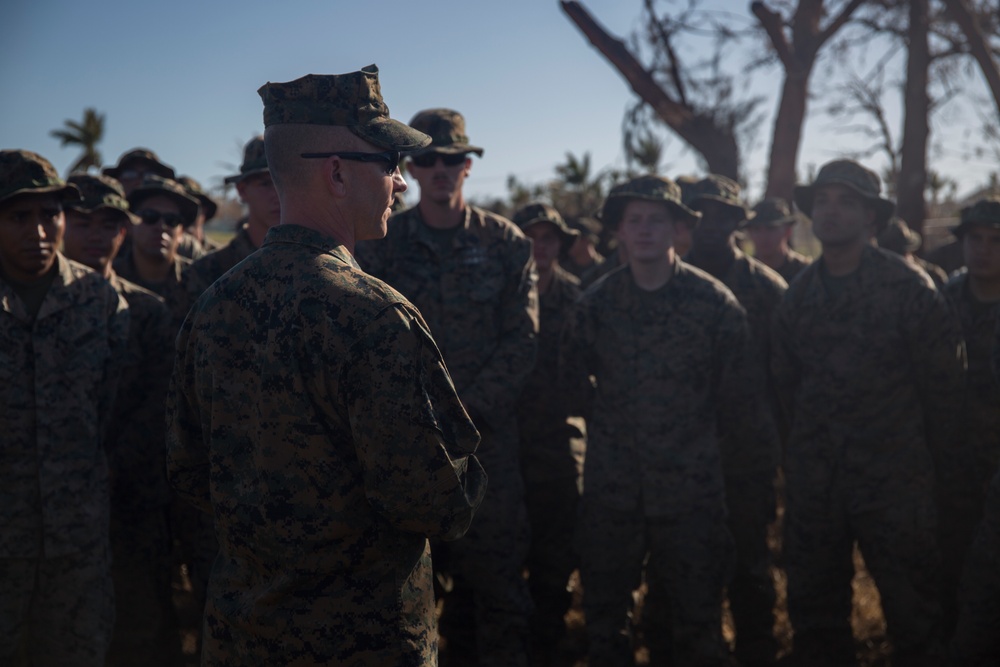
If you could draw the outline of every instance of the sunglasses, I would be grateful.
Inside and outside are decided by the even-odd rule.
[[[439,158],[440,158],[444,165],[448,167],[453,167],[464,163],[466,159],[466,153],[454,153],[456,154],[432,152],[414,156],[410,158],[413,164],[419,167],[425,168],[434,166]]]
[[[303,158],[318,158],[339,157],[343,159],[364,162],[386,162],[385,171],[386,175],[393,175],[398,167],[400,158],[400,152],[396,151],[385,151],[380,153],[352,152],[337,152],[303,153],[299,156]]]
[[[185,218],[181,214],[175,213],[164,213],[150,209],[144,209],[135,213],[140,217],[142,223],[152,225],[156,224],[162,220],[164,225],[169,228],[175,228],[184,224]]]

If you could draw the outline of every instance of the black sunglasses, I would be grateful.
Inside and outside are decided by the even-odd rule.
[[[466,153],[446,153],[432,152],[419,155],[415,155],[410,158],[414,165],[424,168],[434,167],[439,157],[446,167],[453,167],[464,163],[466,159]]]
[[[337,152],[303,153],[299,156],[303,158],[326,158],[335,156],[344,159],[365,162],[383,162],[387,163],[385,173],[390,176],[394,174],[399,165],[400,155],[400,151],[387,151],[379,153],[353,152]]]
[[[156,224],[162,219],[164,225],[169,228],[175,228],[185,223],[185,218],[181,214],[175,213],[165,213],[150,209],[145,209],[136,212],[143,224],[147,224],[151,225]]]

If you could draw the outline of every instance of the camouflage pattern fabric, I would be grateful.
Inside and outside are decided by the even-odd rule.
[[[439,108],[425,110],[417,113],[408,124],[413,128],[431,137],[431,143],[415,154],[434,152],[454,154],[465,153],[475,153],[481,158],[484,152],[482,148],[471,145],[465,127],[465,119],[459,112],[450,109]]]
[[[277,124],[308,124],[345,126],[353,133],[378,147],[401,151],[417,150],[430,143],[430,137],[390,117],[389,110],[382,97],[378,74],[378,67],[373,64],[351,73],[336,75],[308,75],[287,83],[267,83],[257,90],[264,104],[263,116],[265,128]]]
[[[56,257],[55,277],[36,317],[32,319],[11,285],[0,277],[0,392],[4,408],[0,413],[0,506],[5,507],[0,536],[0,590],[6,591],[0,600],[0,662],[6,664],[21,640],[36,651],[79,657],[60,664],[100,664],[109,638],[112,615],[105,593],[110,591],[108,543],[108,464],[102,444],[109,424],[129,323],[127,305],[100,275],[60,255]],[[94,630],[94,636],[50,633],[56,627],[72,630],[75,626]],[[50,582],[65,584],[65,589],[48,589]],[[51,627],[35,623],[39,619],[52,622]],[[71,570],[80,565],[78,577]]]
[[[251,254],[257,249],[250,238],[245,224],[241,224],[235,236],[223,247],[194,262],[184,274],[184,291],[191,304],[214,282],[233,267]]]
[[[875,226],[876,234],[885,229],[895,210],[895,203],[881,196],[881,180],[877,173],[852,160],[843,159],[829,162],[822,166],[813,183],[806,185],[796,185],[794,192],[794,200],[799,209],[810,217],[812,213],[812,206],[816,188],[828,185],[841,185],[850,189],[871,203],[876,211]]]
[[[215,283],[196,303],[179,334],[175,370],[168,399],[168,477],[181,496],[214,515],[221,551],[213,569],[204,626],[203,665],[294,664],[425,665],[435,660],[434,604],[428,535],[455,540],[467,530],[484,492],[485,476],[473,454],[479,435],[460,402],[438,350],[420,313],[392,288],[360,271],[345,249],[329,237],[293,224],[271,228],[260,251]]]
[[[173,606],[170,573],[171,544],[166,512],[172,496],[167,483],[164,464],[165,450],[164,401],[172,366],[174,330],[169,310],[160,297],[112,273],[109,281],[128,304],[130,317],[128,340],[112,421],[108,430],[107,445],[112,467],[110,536],[113,556],[112,573],[115,584],[115,628],[107,659],[107,665],[176,665],[180,659],[179,634]]]
[[[464,540],[447,547],[458,576],[471,586],[476,600],[476,617],[480,664],[517,664],[525,660],[524,641],[532,603],[521,572],[528,547],[528,532],[518,452],[516,401],[536,359],[538,306],[530,241],[508,220],[474,207],[466,207],[464,219],[448,248],[441,252],[415,207],[391,217],[386,239],[358,244],[358,261],[367,271],[391,284],[419,307],[437,341],[462,400],[484,437],[477,454],[491,480],[478,520]]]
[[[599,654],[613,644],[626,619],[621,587],[627,579],[638,580],[641,559],[629,551],[628,573],[617,574],[612,599],[596,592],[600,602],[588,602],[592,589],[602,590],[610,573],[597,563],[613,563],[624,542],[599,537],[625,515],[636,514],[629,524],[639,528],[655,519],[676,525],[697,519],[705,521],[706,544],[716,546],[715,551],[699,551],[707,577],[694,582],[671,578],[678,566],[668,560],[675,555],[656,551],[650,557],[666,580],[672,600],[684,596],[673,611],[674,628],[711,622],[700,630],[703,658],[713,665],[719,660],[721,599],[732,556],[732,539],[725,525],[724,464],[728,457],[735,470],[763,470],[771,464],[776,433],[750,360],[754,358],[753,344],[743,308],[723,285],[700,270],[678,261],[666,286],[649,293],[636,287],[627,267],[609,274],[586,291],[564,332],[560,353],[562,382],[573,412],[589,415],[581,533],[599,536],[584,539],[581,548],[588,630]],[[728,432],[743,432],[739,451],[721,451]],[[673,649],[683,654],[693,649],[685,639]],[[597,388],[591,401],[590,375],[596,376]],[[688,604],[699,612],[685,619]],[[704,637],[712,635],[711,650],[707,650]],[[670,532],[670,541],[684,539]]]
[[[559,340],[564,323],[571,313],[579,294],[579,280],[556,265],[551,286],[540,298],[540,324],[537,361],[521,395],[517,411],[520,434],[520,462],[525,484],[525,496],[531,533],[531,540],[527,561],[529,586],[535,607],[532,628],[535,650],[551,651],[565,630],[564,618],[572,600],[567,588],[568,578],[579,563],[573,544],[585,443],[581,420],[570,418],[558,393]]]
[[[963,271],[952,279],[943,290],[958,315],[965,341],[968,360],[967,386],[962,405],[963,410],[962,421],[967,429],[968,440],[962,452],[956,452],[952,455],[960,460],[964,473],[944,497],[954,502],[945,508],[939,532],[943,558],[943,601],[946,629],[950,630],[956,621],[958,612],[956,596],[967,552],[983,514],[983,504],[993,471],[1000,469],[1000,387],[994,377],[992,363],[995,324],[1000,310],[996,303],[980,303],[971,293],[968,274]]]
[[[799,275],[802,271],[812,263],[812,259],[793,250],[789,250],[784,263],[781,266],[774,270],[790,285],[793,279]]]
[[[192,262],[188,259],[180,256],[175,257],[172,269],[168,272],[166,280],[161,283],[150,283],[141,277],[135,265],[132,253],[117,256],[113,262],[113,269],[121,277],[163,298],[171,314],[174,330],[178,329],[183,321],[191,302],[186,293],[184,285],[185,281],[185,276]]]
[[[0,202],[23,193],[51,193],[67,203],[81,199],[78,187],[63,181],[53,166],[43,157],[33,152],[25,150],[1,150],[0,155]]]
[[[181,237],[177,250],[178,255],[193,261],[205,256],[209,252],[197,238],[185,231]]]
[[[102,170],[102,174],[108,176],[115,178],[120,178],[121,174],[129,163],[142,162],[148,165],[150,172],[163,178],[170,179],[174,179],[176,175],[174,169],[162,162],[154,152],[145,148],[135,148],[121,155],[115,167],[107,167]]]
[[[258,135],[247,142],[244,148],[243,160],[240,166],[240,170],[239,174],[229,176],[224,179],[226,184],[234,184],[240,182],[249,176],[256,174],[269,172],[269,166],[267,160],[264,139],[262,135]]]
[[[1000,470],[990,483],[986,497],[984,516],[970,550],[962,581],[960,614],[952,645],[951,666],[956,667],[991,667],[1000,663],[1000,635],[996,632],[1000,624],[1000,570],[996,567],[1000,559]]]
[[[896,255],[871,247],[863,248],[859,269],[841,280],[843,289],[830,295],[823,262],[814,263],[797,278],[776,311],[773,328],[772,369],[776,390],[791,423],[785,458],[787,501],[784,550],[789,583],[789,611],[797,637],[835,635],[850,641],[851,546],[856,538],[881,594],[888,628],[898,651],[932,649],[938,637],[939,611],[936,586],[938,555],[935,538],[935,476],[944,489],[957,475],[952,456],[963,440],[961,422],[965,356],[961,334],[945,300],[925,275]]]
[[[0,558],[0,584],[4,593],[0,599],[0,664],[15,667],[104,667],[107,648],[111,638],[115,612],[111,572],[106,533],[93,535],[89,543],[80,544],[76,553],[48,558]]]

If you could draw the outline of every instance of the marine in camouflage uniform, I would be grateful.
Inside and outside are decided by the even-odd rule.
[[[765,198],[753,208],[752,214],[745,226],[745,232],[753,241],[755,249],[754,258],[763,263],[776,272],[788,283],[813,261],[810,258],[795,251],[789,245],[794,226],[800,218],[792,212],[787,202],[780,198]]]
[[[948,281],[948,274],[941,268],[915,255],[922,245],[922,236],[910,228],[907,223],[900,218],[894,216],[877,238],[878,247],[891,251],[903,257],[909,262],[927,273],[938,289],[942,289]]]
[[[479,436],[455,392],[444,362],[420,313],[397,291],[361,271],[350,254],[356,240],[383,235],[393,195],[406,187],[397,169],[398,151],[424,146],[428,137],[388,118],[374,65],[352,74],[308,77],[261,87],[268,147],[285,215],[301,224],[282,224],[270,230],[261,249],[210,287],[198,300],[181,330],[168,407],[168,475],[179,493],[214,515],[221,550],[211,575],[202,665],[434,665],[436,657],[433,589],[428,534],[453,539],[465,533],[484,492],[485,476],[473,454]]]
[[[683,194],[685,204],[702,214],[701,222],[692,232],[692,247],[683,260],[711,274],[729,289],[746,311],[754,347],[753,357],[746,362],[752,366],[757,389],[767,397],[772,417],[777,417],[778,409],[770,387],[768,364],[771,318],[787,287],[786,280],[763,263],[743,253],[735,244],[736,231],[751,223],[755,215],[740,200],[740,185],[724,176],[710,175],[685,187]],[[728,595],[736,632],[736,656],[749,667],[774,663],[778,649],[773,629],[776,594],[771,574],[772,558],[767,540],[768,526],[775,518],[776,500],[774,483],[780,454],[780,445],[777,436],[769,445],[770,456],[755,460],[755,467],[746,468],[734,462],[723,459],[730,530],[736,542],[737,559],[734,577],[728,585]],[[735,439],[728,449],[741,449],[741,434],[735,430],[728,436]],[[651,577],[651,607],[655,612],[655,571]]]
[[[57,251],[64,229],[63,204],[79,199],[79,189],[62,181],[49,161],[26,150],[0,150],[0,404],[0,508],[0,591],[0,665],[67,666],[102,666],[115,619],[108,539],[108,464],[103,445],[126,344],[128,313],[125,303],[102,276],[64,257]]]
[[[935,491],[946,488],[955,471],[949,461],[961,443],[960,405],[964,391],[964,349],[960,331],[945,300],[926,276],[895,255],[870,246],[870,240],[889,220],[894,204],[880,196],[879,176],[854,161],[839,160],[824,165],[813,184],[795,188],[796,203],[813,221],[814,232],[823,245],[823,256],[796,279],[775,313],[772,361],[774,383],[792,421],[784,463],[787,497],[784,537],[784,557],[788,578],[789,615],[795,632],[795,654],[804,665],[821,660],[854,664],[849,619],[851,612],[852,549],[856,540],[880,593],[889,633],[895,647],[894,665],[920,664],[940,658],[939,554],[935,533]]]
[[[622,631],[632,590],[638,585],[645,555],[659,574],[672,601],[671,625],[654,631],[671,634],[673,659],[677,665],[728,665],[728,657],[721,633],[722,591],[732,572],[733,542],[726,521],[724,463],[750,470],[763,469],[773,459],[774,427],[749,360],[755,356],[744,310],[721,283],[674,257],[672,243],[674,226],[695,223],[700,215],[683,205],[675,182],[656,176],[643,176],[613,188],[601,214],[605,224],[615,226],[630,258],[629,266],[609,274],[585,292],[562,338],[560,371],[570,404],[587,416],[588,439],[580,529],[581,567],[591,666],[631,664],[631,657]],[[726,450],[730,431],[745,433],[738,449]],[[592,394],[591,375],[596,379],[596,394]]]
[[[171,496],[167,486],[164,464],[165,455],[164,398],[173,358],[173,335],[169,310],[160,297],[114,274],[111,263],[126,239],[126,228],[139,220],[130,212],[121,185],[111,177],[75,174],[68,180],[81,191],[84,200],[67,204],[63,251],[67,257],[87,266],[106,278],[128,305],[130,320],[118,392],[105,443],[112,467],[110,529],[116,622],[105,665],[177,665],[181,658],[179,633],[173,604],[170,571],[171,546],[166,512]]]
[[[181,240],[178,246],[178,254],[193,261],[221,248],[221,247],[205,235],[204,230],[205,224],[217,214],[218,206],[214,200],[205,193],[200,184],[190,176],[179,176],[176,180],[184,187],[187,193],[199,201],[199,209],[194,221],[184,229]]]
[[[460,620],[475,619],[475,642],[480,665],[522,665],[527,659],[526,641],[531,602],[522,571],[528,547],[528,527],[518,452],[518,433],[515,415],[516,401],[535,362],[538,307],[531,243],[509,220],[465,203],[461,188],[471,168],[470,152],[481,156],[483,149],[469,144],[462,115],[446,108],[420,111],[409,124],[432,137],[431,145],[413,154],[406,169],[421,185],[419,204],[390,218],[387,238],[359,247],[359,261],[365,270],[391,284],[415,304],[426,319],[446,361],[462,400],[483,436],[478,455],[490,478],[490,487],[475,524],[464,539],[434,553],[448,559],[457,592],[471,591],[473,609]],[[449,640],[449,651],[458,642],[471,640],[470,632],[449,632],[442,619],[442,634]],[[446,614],[453,619],[455,606],[445,602]]]
[[[597,248],[601,241],[602,226],[598,220],[587,216],[577,216],[566,220],[567,226],[578,234],[573,243],[563,254],[559,265],[566,271],[572,274],[582,281],[584,274],[595,270],[605,261],[605,257],[598,252]]]
[[[113,268],[118,275],[162,297],[170,310],[176,330],[187,313],[188,301],[183,287],[184,275],[191,263],[189,259],[180,256],[177,251],[183,228],[194,220],[199,207],[198,201],[189,195],[181,184],[176,181],[149,175],[141,186],[132,191],[128,198],[130,208],[142,221],[132,232],[132,252],[114,259]]]
[[[962,420],[968,430],[968,450],[961,459],[967,471],[949,497],[966,500],[941,524],[941,543],[944,559],[944,603],[946,629],[953,628],[957,616],[956,594],[967,550],[982,516],[985,493],[994,472],[1000,468],[1000,388],[993,374],[992,359],[995,327],[1000,310],[1000,199],[983,199],[962,210],[960,224],[952,230],[964,247],[966,268],[951,279],[943,290],[957,312],[965,340],[968,359],[967,390],[963,404],[964,412]]]
[[[533,242],[533,258],[539,274],[538,282],[540,313],[537,360],[521,394],[517,409],[520,438],[520,462],[525,484],[525,495],[531,532],[531,544],[527,558],[528,582],[535,608],[532,624],[532,664],[552,664],[557,658],[558,643],[566,631],[564,617],[571,605],[571,596],[567,586],[570,575],[578,564],[573,542],[585,445],[585,427],[581,418],[567,415],[565,403],[558,393],[558,350],[560,333],[580,294],[579,281],[561,267],[558,255],[577,240],[579,233],[569,228],[557,210],[546,204],[534,203],[518,209],[512,220]]]

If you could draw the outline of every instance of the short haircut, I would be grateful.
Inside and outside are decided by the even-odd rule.
[[[296,182],[304,182],[316,161],[301,158],[301,153],[318,152],[351,151],[360,147],[361,141],[347,129],[342,127],[307,124],[275,124],[266,128],[264,135],[264,140],[269,170],[276,187],[281,190]]]

